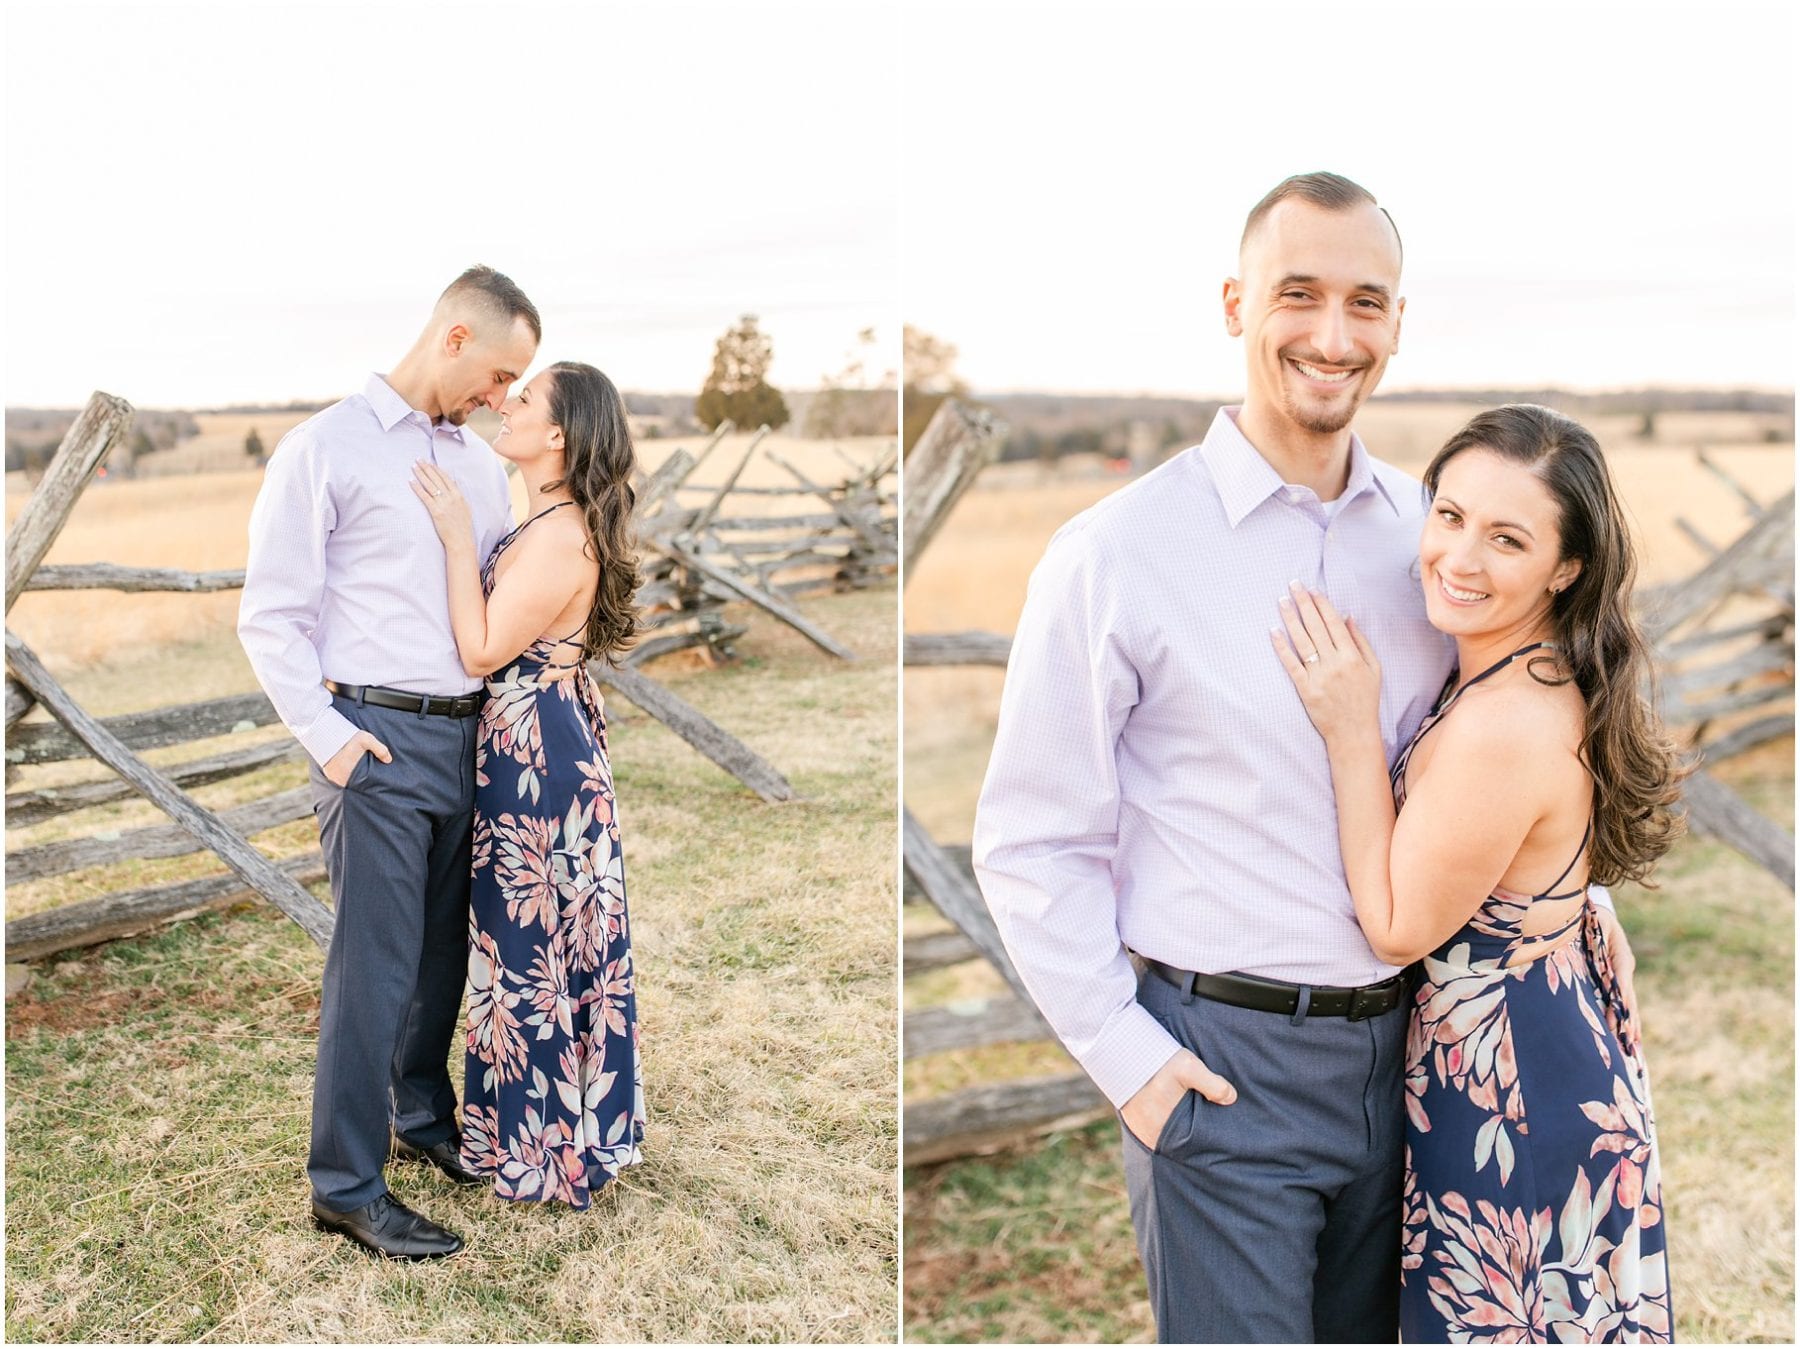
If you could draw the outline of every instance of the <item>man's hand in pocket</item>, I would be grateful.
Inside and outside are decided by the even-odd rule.
[[[1236,1099],[1236,1087],[1209,1069],[1197,1055],[1180,1048],[1120,1110],[1125,1124],[1146,1148],[1154,1150],[1164,1127],[1188,1090],[1197,1091],[1211,1103],[1230,1106]]]
[[[365,753],[371,753],[384,763],[392,763],[392,757],[388,748],[367,731],[358,730],[348,742],[321,767],[325,775],[335,786],[345,787],[357,763]]]

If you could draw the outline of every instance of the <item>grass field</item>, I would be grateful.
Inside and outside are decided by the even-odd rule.
[[[672,659],[648,670],[763,754],[788,776],[804,800],[767,806],[651,719],[615,698],[609,707],[637,959],[649,1121],[644,1157],[582,1215],[458,1190],[423,1167],[390,1170],[394,1190],[468,1239],[465,1255],[429,1266],[387,1265],[311,1228],[304,1171],[322,956],[294,925],[253,904],[40,965],[33,985],[6,1006],[6,1329],[10,1341],[892,1341],[897,1318],[894,881],[895,603],[891,588],[805,599],[801,606],[862,657],[839,663],[762,614],[727,613],[750,626],[736,664],[713,671]],[[212,617],[195,616],[213,597],[102,597],[84,621],[126,630],[87,634],[82,617],[58,611],[76,596],[35,595],[15,608],[15,622],[84,705],[103,715],[254,688],[230,627],[235,595]],[[63,559],[238,567],[252,482],[236,474],[115,484],[89,494],[59,545]],[[218,863],[188,857],[75,873],[9,889],[8,917],[109,890],[218,870]],[[158,821],[155,810],[135,801],[9,834],[9,847]],[[304,772],[291,764],[195,793],[215,807],[301,783]],[[257,837],[272,857],[310,848],[317,829],[307,819]],[[94,776],[92,765],[24,769],[14,788]],[[144,614],[137,605],[166,598],[188,607]],[[193,757],[192,744],[150,758]]]
[[[1637,952],[1668,1199],[1671,1269],[1680,1339],[1768,1343],[1793,1339],[1793,896],[1779,882],[1718,844],[1690,839],[1666,860],[1661,890],[1621,889],[1618,906]],[[917,1341],[1141,1341],[1155,1338],[1125,1201],[1116,1125],[1106,1121],[991,1157],[910,1170],[905,1179],[904,1336]],[[1033,463],[992,468],[958,506],[907,585],[905,623],[908,631],[1013,630],[1029,573],[1056,526],[1121,483],[1077,464],[1047,476]],[[1659,417],[1660,442],[1645,445],[1628,434],[1635,420],[1597,425],[1638,532],[1646,582],[1687,575],[1704,557],[1672,524],[1678,513],[1724,544],[1746,521],[1732,492],[1693,461],[1700,445],[1766,502],[1793,485],[1793,447],[1752,445],[1732,418]],[[986,668],[909,671],[905,688],[907,805],[942,842],[967,841],[992,739],[1003,674]],[[936,1055],[906,1064],[903,1093],[910,1101],[979,1083],[1065,1072],[1071,1065],[1058,1046],[1042,1043]],[[1374,406],[1358,422],[1371,448],[1415,472],[1471,409]],[[1772,818],[1793,826],[1793,743],[1789,737],[1733,762],[1721,773]],[[907,1008],[1002,995],[1005,986],[988,967],[974,963],[906,979]],[[911,909],[903,920],[909,932],[941,929],[936,915]]]

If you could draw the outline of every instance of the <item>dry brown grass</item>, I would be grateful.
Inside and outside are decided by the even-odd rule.
[[[749,623],[738,664],[717,670],[653,667],[652,672],[775,762],[805,799],[765,806],[649,718],[616,698],[609,707],[626,843],[651,1118],[645,1156],[585,1214],[511,1204],[454,1189],[418,1167],[394,1171],[394,1189],[468,1238],[467,1254],[428,1268],[375,1264],[306,1221],[304,1165],[320,955],[290,923],[252,906],[44,965],[34,986],[7,1009],[7,1327],[10,1340],[410,1341],[892,1341],[896,1321],[894,795],[896,685],[894,592],[887,589],[802,600],[803,607],[862,656],[840,664],[766,617],[729,609],[728,621]],[[229,621],[195,625],[190,616],[208,597],[168,596],[179,622],[144,617],[133,642],[85,644],[67,595],[47,595],[27,639],[41,643],[79,701],[102,715],[253,688]],[[253,474],[108,485],[90,493],[61,544],[79,557],[185,566],[233,566],[243,559],[203,552],[226,533],[240,539]],[[130,884],[218,870],[191,857],[49,878],[8,892],[8,916]],[[8,846],[158,821],[154,810],[135,802],[13,833]],[[196,793],[216,806],[300,784],[303,770],[291,764]],[[272,856],[310,847],[317,830],[305,819],[256,840]],[[91,764],[25,769],[16,788],[95,776]],[[193,744],[151,757],[189,758]]]

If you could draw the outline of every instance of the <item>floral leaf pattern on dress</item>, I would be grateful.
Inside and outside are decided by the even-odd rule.
[[[1506,968],[1524,910],[1506,898],[1507,922],[1495,920],[1503,905],[1483,906],[1486,922],[1466,926],[1423,962],[1409,1020],[1405,1074],[1408,1113],[1402,1247],[1402,1338],[1409,1342],[1523,1343],[1670,1342],[1672,1338],[1660,1185],[1648,1088],[1640,1060],[1626,1053],[1604,1011],[1606,996],[1584,937],[1591,925],[1577,917],[1575,938],[1525,964]],[[1550,1120],[1553,1143],[1534,1144],[1532,1124]]]
[[[1522,1122],[1523,1109],[1518,1088],[1517,1058],[1503,983],[1514,975],[1495,962],[1470,963],[1467,942],[1450,948],[1442,960],[1430,955],[1424,961],[1425,979],[1418,991],[1408,1027],[1407,1102],[1409,1118],[1422,1133],[1430,1130],[1430,1113],[1425,1104],[1429,1078],[1464,1095],[1472,1105],[1491,1114],[1495,1129],[1502,1119]],[[1490,1132],[1485,1155],[1476,1164],[1482,1165],[1496,1143]]]
[[[1426,1297],[1443,1322],[1447,1342],[1488,1343],[1545,1342],[1540,1269],[1551,1235],[1548,1211],[1532,1215],[1520,1209],[1501,1209],[1484,1198],[1471,1207],[1461,1194],[1451,1191],[1438,1198],[1426,1195],[1429,1226],[1440,1236],[1431,1249],[1432,1270],[1426,1280]]]
[[[565,681],[542,682],[558,644],[540,639],[490,680],[478,731],[462,1154],[465,1165],[492,1180],[496,1194],[506,1199],[589,1206],[593,1192],[639,1158],[645,1117],[623,859],[601,701],[584,668]],[[494,558],[483,571],[484,589],[492,591]]]
[[[1636,1034],[1591,900],[1528,936],[1523,929],[1536,904],[1574,895],[1525,896],[1497,889],[1458,931],[1422,961],[1409,1015],[1404,1071],[1406,1130],[1401,1262],[1401,1338],[1407,1343],[1670,1343],[1673,1337],[1661,1182],[1649,1085]],[[1403,809],[1407,747],[1394,771],[1395,796]]]

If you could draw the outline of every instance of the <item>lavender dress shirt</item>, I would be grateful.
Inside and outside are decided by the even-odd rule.
[[[321,766],[350,740],[356,728],[333,708],[322,679],[443,695],[471,692],[483,682],[465,673],[449,620],[442,546],[426,510],[410,489],[413,461],[424,457],[454,478],[470,505],[479,557],[486,557],[513,522],[504,465],[480,436],[414,410],[379,374],[371,374],[364,388],[310,418],[285,435],[271,458],[249,522],[250,548],[237,631],[256,675],[282,721]]]
[[[1109,1099],[1121,1107],[1180,1046],[1136,1001],[1136,976],[1123,947],[1189,971],[1243,973],[1317,985],[1358,986],[1392,975],[1363,938],[1343,873],[1328,756],[1273,649],[1269,633],[1291,578],[1321,591],[1364,629],[1383,663],[1380,721],[1390,761],[1428,712],[1454,662],[1454,644],[1428,624],[1415,566],[1424,505],[1421,484],[1351,443],[1349,482],[1338,502],[1322,503],[1310,489],[1286,484],[1238,430],[1232,407],[1219,413],[1204,441],[1074,518],[1056,534],[1032,577],[1011,653],[998,728],[973,832],[976,874],[1012,959],[1051,1026]]]

